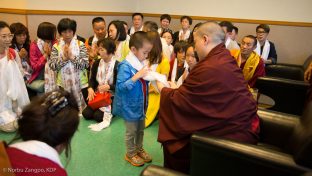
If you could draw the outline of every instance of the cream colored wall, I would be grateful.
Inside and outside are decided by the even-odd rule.
[[[5,8],[20,9],[26,9],[27,7],[26,5],[27,1],[25,0],[13,0],[15,1],[9,0],[1,0],[1,3],[0,8]]]
[[[286,26],[270,25],[271,31],[268,38],[274,43],[277,51],[278,59],[278,63],[286,63],[299,64],[303,64],[305,60],[308,56],[312,55],[312,27],[302,27]],[[240,42],[243,37],[250,34],[252,35],[256,35],[255,30],[258,24],[234,23],[233,24],[239,28],[238,42]],[[171,28],[174,30],[178,30],[180,27],[180,23],[179,19],[174,19],[171,23]],[[152,17],[148,17],[144,20],[151,20],[157,22],[159,26],[159,18]],[[205,22],[200,20],[194,20],[192,27],[199,22]]]
[[[4,13],[0,13],[0,20],[5,21],[10,24],[12,23],[19,22],[24,23],[22,24],[27,25],[27,17],[24,15],[10,14]]]
[[[51,1],[43,0],[27,0],[27,9],[46,10],[57,10],[78,11],[97,11],[104,12],[102,11],[109,12],[132,12],[134,8],[134,4],[136,4],[138,0],[87,0],[55,0]]]
[[[158,14],[165,13],[181,15],[186,14],[193,16],[222,17],[248,19],[257,19],[279,21],[312,22],[312,15],[308,8],[312,6],[312,1],[308,0],[302,0],[294,2],[293,0],[277,0],[273,1],[265,0],[261,0],[261,7],[258,0],[249,0],[247,4],[253,4],[252,11],[247,14],[246,9],[250,10],[252,8],[240,5],[246,4],[246,0],[236,0],[234,5],[227,1],[201,0],[186,1],[172,0],[145,1],[147,0],[92,0],[87,2],[84,0],[68,0],[64,1],[58,0],[53,1],[31,0],[15,0],[13,5],[12,0],[1,0],[0,8],[15,8],[35,10],[58,10],[81,11],[118,12],[131,12],[138,11],[148,13],[154,13]],[[312,54],[312,27],[299,27],[271,25],[271,32],[269,38],[276,46],[278,57],[278,62],[283,63],[287,63],[302,64],[307,57]],[[32,39],[36,38],[36,32],[38,24],[47,20],[57,25],[58,21],[62,18],[67,17],[75,19],[78,24],[77,34],[88,38],[92,33],[91,20],[95,17],[90,15],[81,16],[55,15],[20,15],[1,13],[0,19],[11,23],[19,21],[28,25]],[[239,28],[239,40],[243,36],[249,34],[255,34],[255,28],[258,24],[236,23]],[[106,16],[105,19],[108,24],[111,20],[118,19],[123,20],[131,24],[131,16]],[[178,30],[180,27],[178,19],[173,19],[171,24],[173,29]],[[145,20],[151,20],[159,23],[159,18],[153,17],[146,17]],[[266,13],[262,13],[264,6],[266,9]],[[195,24],[200,21],[196,20],[192,23]]]
[[[277,51],[278,59],[278,63],[284,63],[303,64],[306,58],[312,54],[312,27],[296,27],[284,26],[270,25],[271,30],[268,39],[274,43]],[[243,37],[249,34],[255,35],[255,31],[257,24],[252,24],[236,23],[235,25],[239,28],[239,32],[238,41],[241,41],[242,37]]]
[[[37,10],[56,10],[79,11],[95,11],[118,12],[131,12],[138,11],[148,13],[154,13],[158,14],[165,13],[180,15],[186,14],[194,16],[199,16],[222,17],[228,18],[251,19],[300,22],[312,22],[312,14],[310,9],[312,6],[312,0],[302,0],[298,1],[290,0],[243,0],[227,1],[205,0],[193,0],[189,1],[173,0],[158,0],[156,1],[146,0],[92,0],[88,1],[84,0],[56,0],[52,1],[40,0],[1,0],[0,8],[11,8]]]
[[[87,38],[93,35],[92,23],[92,19],[96,16],[82,16],[54,15],[28,15],[28,22],[29,20],[28,26],[30,33],[31,38],[34,39],[36,38],[36,33],[38,25],[42,22],[47,21],[52,23],[56,25],[56,27],[61,18],[69,18],[73,19],[77,21],[77,34],[85,38]],[[105,19],[106,23],[106,28],[111,20],[121,20],[125,21],[129,23],[131,22],[131,17],[127,16],[106,16],[108,17],[101,16]]]
[[[229,1],[223,0],[219,1],[215,0],[183,0],[185,1],[177,0],[159,0],[155,1],[147,0],[138,0],[139,5],[137,10],[142,12],[149,13],[154,13],[158,14],[165,13],[180,15],[188,14],[194,16],[219,17],[229,18],[248,19],[268,20],[281,21],[306,22],[312,22],[312,12],[311,14],[312,0],[301,0],[297,1],[293,0],[241,0]]]

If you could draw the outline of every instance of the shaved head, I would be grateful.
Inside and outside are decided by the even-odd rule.
[[[215,22],[205,22],[197,29],[196,34],[196,35],[201,36],[205,35],[209,36],[214,44],[218,44],[222,42],[224,42],[225,38],[225,34],[223,30],[219,24]]]
[[[220,44],[224,42],[225,38],[225,34],[223,30],[219,24],[215,22],[206,22],[201,25],[200,25],[195,33],[194,37],[195,45],[195,49],[197,52],[200,60],[204,59],[213,48]]]

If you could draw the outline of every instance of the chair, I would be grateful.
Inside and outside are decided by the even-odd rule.
[[[191,165],[190,176],[210,175],[217,176],[239,175],[268,176],[281,176],[288,175],[292,176],[303,175],[309,175],[312,171],[312,101],[306,107],[303,116],[299,117],[294,115],[276,112],[268,110],[258,110],[258,114],[260,118],[260,126],[259,143],[256,145],[242,143],[211,136],[203,132],[199,132],[192,135],[191,140]],[[171,170],[163,167],[149,165],[142,171],[141,176],[148,176],[152,175],[159,176],[169,175],[175,176],[181,173]]]
[[[142,171],[140,175],[141,176],[188,176],[184,174],[170,169],[155,165],[150,165],[146,167],[142,170]]]
[[[312,60],[312,55],[305,60],[305,61],[303,65],[287,64],[281,63],[269,65],[266,65],[265,69],[266,73],[266,76],[273,77],[277,77],[282,78],[295,80],[302,81],[304,80],[304,73],[307,68]]]
[[[309,103],[306,108],[304,113],[301,118],[292,115],[265,110],[259,110],[258,114],[260,118],[260,142],[256,145],[242,143],[216,137],[212,137],[204,133],[197,133],[192,136],[191,143],[192,147],[191,170],[191,176],[202,175],[241,175],[266,176],[303,175],[304,173],[312,171],[312,103]]]
[[[306,100],[307,95],[307,91],[309,87],[309,84],[302,81],[298,81],[294,80],[280,78],[268,77],[259,77],[256,82],[255,86],[261,94],[268,96],[274,100],[275,104],[273,107],[267,109],[280,112],[292,114],[301,116],[303,111],[303,107]]]

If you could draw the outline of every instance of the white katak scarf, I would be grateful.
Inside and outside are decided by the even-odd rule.
[[[177,82],[175,81],[177,73],[178,58],[177,60],[177,57],[174,61],[174,64],[172,69],[171,78],[171,82],[178,83],[179,81],[182,85],[182,76],[183,74],[181,75]],[[187,69],[188,69],[189,66],[188,65],[186,61],[184,61],[184,68]]]
[[[267,60],[268,58],[268,57],[270,50],[270,44],[268,40],[266,40],[263,48],[262,55],[261,52],[261,46],[259,41],[257,39],[257,47],[254,51],[259,55],[260,55],[262,59]]]
[[[84,107],[84,101],[81,97],[81,93],[80,76],[80,70],[77,69],[71,61],[70,61],[59,71],[61,72],[63,85],[65,90],[73,93],[79,107]],[[73,56],[74,57],[79,58],[80,49],[79,48],[79,42],[78,40],[73,38],[70,43],[69,48]],[[63,59],[63,52],[65,44],[64,40],[61,37],[59,44],[60,49],[59,53],[59,57]]]
[[[112,85],[113,83],[113,78],[114,66],[116,62],[116,60],[113,55],[110,62],[106,63],[103,58],[100,61],[97,73],[96,80],[98,81],[99,85],[109,84]]]
[[[130,35],[129,33],[130,36],[136,32],[134,27],[133,25],[130,29]],[[140,29],[137,31],[143,31],[143,24]]]
[[[227,49],[229,45],[231,41],[232,40],[228,37],[226,40],[225,45]]]
[[[183,40],[187,40],[189,38],[191,31],[189,29],[185,32],[187,33],[183,33],[183,29],[180,29],[179,34],[179,41]]]
[[[163,86],[169,87],[169,84],[167,82],[166,76],[161,74],[157,72],[156,71],[157,65],[152,66],[152,70],[154,67],[155,71],[149,71],[146,76],[143,77],[144,80],[151,81],[159,81],[165,85]],[[144,67],[147,68],[148,62],[146,61],[140,62],[138,58],[130,51],[126,58],[126,59],[130,64],[130,65],[138,71],[144,68]]]
[[[44,49],[43,51],[44,46],[44,42],[45,44],[44,40],[43,40],[39,38],[37,40],[37,45],[41,53],[44,54]]]
[[[64,168],[60,160],[58,152],[53,148],[47,144],[43,142],[35,140],[29,140],[31,141],[26,141],[17,143],[10,145],[10,147],[18,149],[26,153],[38,156],[52,161],[57,164],[62,168]]]

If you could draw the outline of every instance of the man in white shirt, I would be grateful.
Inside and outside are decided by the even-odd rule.
[[[143,29],[143,19],[144,17],[142,13],[136,13],[132,14],[132,20],[133,26],[129,29],[128,33],[130,36],[134,33],[138,31],[142,31]]]

